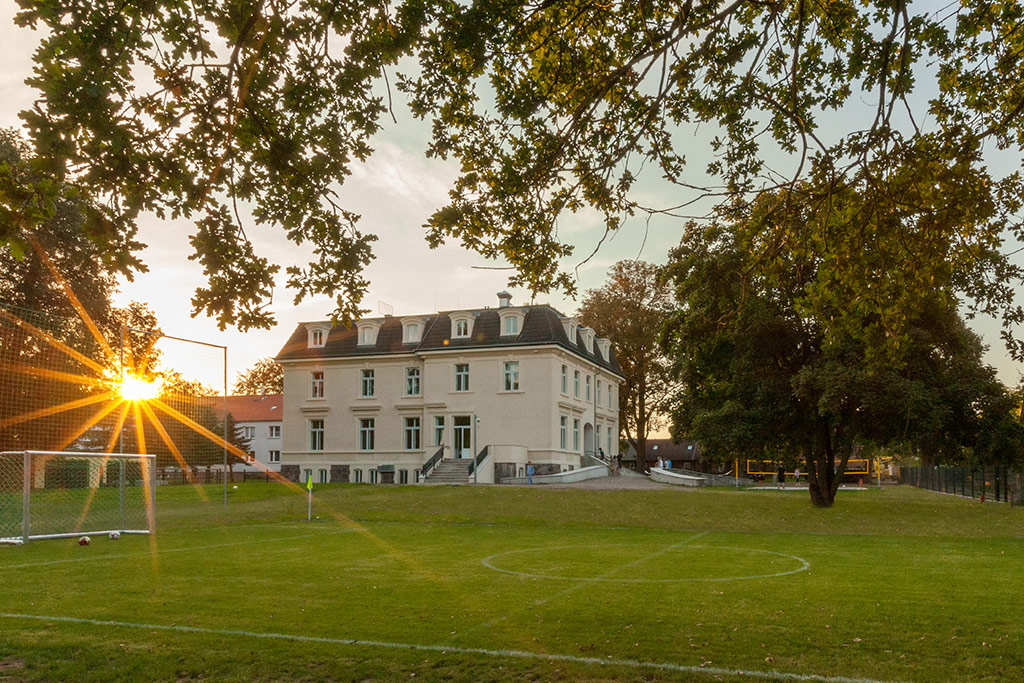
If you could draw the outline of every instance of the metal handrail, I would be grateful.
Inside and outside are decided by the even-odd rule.
[[[441,446],[435,454],[425,463],[421,469],[420,475],[421,479],[425,479],[434,466],[443,459],[443,453],[446,446]]]
[[[472,475],[483,461],[488,457],[489,449],[489,445],[485,445],[481,451],[477,455],[470,464],[467,474]]]

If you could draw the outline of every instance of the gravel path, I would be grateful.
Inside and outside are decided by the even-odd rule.
[[[688,489],[689,487],[671,485],[658,483],[651,480],[646,476],[629,473],[625,473],[619,476],[609,476],[586,480],[582,482],[554,484],[535,484],[534,486],[545,488],[572,489],[628,490],[643,489]]]

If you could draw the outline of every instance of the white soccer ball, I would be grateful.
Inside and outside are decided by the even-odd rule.
[[[120,532],[116,531],[111,531],[108,535],[111,540],[118,540],[121,536]]]
[[[83,536],[78,539],[78,544],[81,546],[85,546],[90,545],[91,541],[90,537],[86,536]]]
[[[232,488],[236,490],[238,489],[238,486],[237,485],[233,485]]]

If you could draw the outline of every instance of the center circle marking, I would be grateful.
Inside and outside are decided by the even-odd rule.
[[[683,545],[668,552],[680,552],[692,549],[730,550],[740,552],[755,553],[780,557],[793,560],[801,564],[797,568],[782,572],[740,576],[716,577],[687,577],[659,579],[616,578],[599,576],[595,577],[576,577],[523,572],[503,568],[494,564],[495,559],[509,556],[537,552],[591,548],[625,547],[627,544],[605,544],[601,545],[585,545],[530,548],[501,552],[484,558],[480,563],[486,568],[502,573],[529,578],[533,578],[587,582],[654,584],[692,582],[718,582],[781,577],[809,570],[811,564],[806,560],[794,555],[768,550],[727,546]]]

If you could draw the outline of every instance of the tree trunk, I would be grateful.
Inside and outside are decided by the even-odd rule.
[[[818,437],[806,447],[806,463],[808,470],[808,486],[812,504],[817,507],[831,507],[834,503],[836,487],[833,486],[835,478],[834,455],[831,445],[830,433],[827,425],[822,424],[819,429]]]

